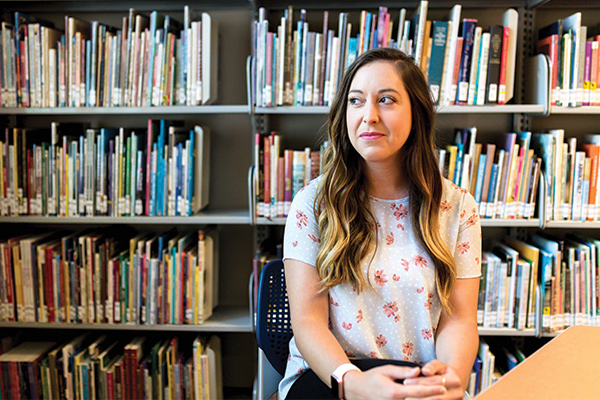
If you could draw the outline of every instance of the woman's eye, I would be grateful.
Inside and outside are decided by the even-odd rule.
[[[380,99],[381,104],[382,103],[387,104],[392,104],[395,100],[395,99],[389,96],[385,96]]]
[[[349,104],[354,105],[356,105],[360,103],[360,99],[353,97],[354,98],[349,98],[348,100]]]

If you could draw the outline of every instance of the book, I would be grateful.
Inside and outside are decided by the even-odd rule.
[[[465,18],[462,22],[462,36],[463,40],[461,56],[459,66],[457,89],[455,104],[467,104],[468,98],[469,80],[471,72],[471,66],[472,62],[475,31],[478,20],[470,18]]]
[[[445,58],[446,48],[448,40],[448,21],[432,21],[432,40],[431,55],[429,65],[429,69],[427,74],[428,80],[428,84],[432,93],[435,104],[440,104],[441,87]]]
[[[455,99],[456,93],[452,88],[454,81],[454,77],[455,75],[454,70],[456,55],[458,37],[458,33],[460,22],[460,18],[462,6],[459,4],[454,5],[450,11],[449,22],[449,36],[447,45],[448,49],[447,56],[443,63],[448,67],[443,78],[441,97],[443,99],[442,104],[444,105],[448,105],[453,103]]]
[[[506,86],[505,90],[504,99],[500,94],[503,90],[499,90],[499,103],[503,104],[510,101],[513,97],[514,93],[514,82],[516,63],[517,42],[518,22],[519,15],[517,11],[511,8],[505,11],[502,16],[502,23],[505,28],[508,27],[510,33],[508,37],[507,54],[506,68],[505,85]]]

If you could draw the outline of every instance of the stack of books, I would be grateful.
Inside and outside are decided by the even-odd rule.
[[[255,168],[254,187],[256,210],[256,216],[271,218],[287,216],[293,198],[304,186],[321,174],[322,170],[321,154],[329,143],[325,141],[318,151],[307,147],[303,150],[292,150],[288,149],[282,150],[281,143],[281,136],[276,132],[262,134],[260,133],[255,134],[254,159]]]
[[[141,234],[121,242],[107,233],[87,232],[66,235],[59,232],[50,234],[33,234],[0,241],[0,321],[38,322],[130,324],[152,325],[161,324],[202,324],[209,318],[218,302],[216,236],[213,230],[201,230],[190,234],[171,233],[154,235]]]
[[[538,30],[537,52],[548,56],[551,64],[551,105],[572,107],[583,106],[600,106],[600,90],[598,92],[600,59],[599,45],[600,41],[600,24],[589,28],[582,24],[582,12],[577,12],[567,17],[556,21]]]
[[[539,232],[524,240],[507,237],[502,241],[493,241],[489,250],[482,252],[482,275],[480,281],[478,305],[478,325],[487,328],[536,329],[550,333],[564,330],[570,326],[581,325],[600,326],[600,306],[598,280],[600,273],[600,264],[597,256],[600,251],[600,240],[577,233],[569,233],[561,237]]]
[[[122,27],[116,28],[98,21],[87,21],[66,15],[63,30],[56,29],[52,23],[18,12],[14,12],[14,23],[1,22],[2,46],[0,70],[0,103],[2,107],[90,107],[196,105],[212,103],[216,97],[218,33],[216,23],[207,12],[196,15],[185,6],[183,23],[154,10],[149,16],[130,9],[128,16],[122,17]]]
[[[470,192],[479,206],[480,218],[511,218],[528,219],[534,217],[542,159],[536,156],[531,144],[532,136],[531,132],[508,133],[503,135],[503,146],[492,143],[482,144],[476,142],[477,127],[456,129],[455,142],[438,151],[438,158],[440,170],[443,176],[458,186]]]
[[[176,337],[158,340],[143,336],[128,340],[120,339],[114,335],[98,335],[85,334],[64,342],[40,342],[26,341],[6,350],[0,357],[1,376],[0,387],[2,398],[20,399],[63,398],[75,400],[92,399],[123,399],[148,398],[165,400],[178,398],[203,399],[222,398],[221,345],[218,336],[203,337],[198,336],[189,342]]]
[[[329,106],[347,67],[360,55],[370,49],[381,47],[396,47],[414,58],[414,62],[422,68],[437,105],[466,105],[504,104],[513,98],[518,20],[518,12],[509,8],[498,21],[498,25],[491,25],[485,33],[475,18],[461,18],[461,4],[454,5],[447,20],[435,21],[427,20],[428,0],[421,0],[411,19],[404,8],[400,9],[398,17],[392,17],[387,7],[379,7],[377,12],[361,11],[359,27],[349,22],[349,13],[341,12],[338,17],[338,31],[329,29],[329,11],[324,11],[322,30],[311,32],[305,9],[300,10],[299,20],[294,21],[293,8],[289,7],[275,26],[276,32],[271,32],[266,10],[260,8],[258,20],[254,24],[254,71],[252,85],[255,105],[265,107],[289,105],[306,106]]]
[[[52,123],[50,129],[36,129],[6,128],[0,145],[0,215],[89,216],[169,216],[192,215],[208,205],[210,132],[206,127],[196,126],[192,129],[185,129],[165,120],[148,120],[147,128],[135,129],[116,128],[84,129],[80,124],[64,124]]]

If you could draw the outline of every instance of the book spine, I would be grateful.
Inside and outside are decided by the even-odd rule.
[[[473,55],[473,51],[475,31],[477,23],[477,19],[463,19],[463,23],[462,34],[463,42],[460,59],[455,104],[467,104],[468,98],[469,80],[471,72],[471,60]]]

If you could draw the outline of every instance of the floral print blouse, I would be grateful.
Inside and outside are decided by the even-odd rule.
[[[351,284],[340,284],[329,291],[329,327],[349,357],[399,359],[423,364],[435,358],[435,333],[441,313],[441,306],[435,283],[435,268],[429,255],[417,242],[408,212],[408,197],[396,200],[387,200],[370,197],[373,213],[376,219],[378,246],[370,268],[364,261],[363,268],[375,290],[367,288],[359,293]],[[477,205],[472,196],[465,190],[444,179],[440,218],[440,227],[442,238],[455,258],[458,278],[474,278],[480,276],[481,242],[481,231]],[[294,198],[286,223],[284,243],[284,259],[293,259],[315,266],[320,243],[318,227],[313,210],[313,201],[320,178],[316,178]],[[284,378],[279,384],[280,397],[285,398],[292,384],[309,367],[302,357],[293,338],[290,342],[290,354]]]

